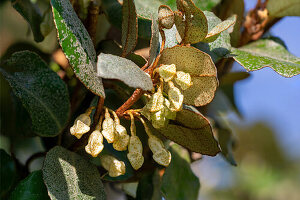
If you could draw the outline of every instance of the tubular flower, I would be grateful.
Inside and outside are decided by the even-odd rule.
[[[111,177],[116,177],[125,174],[126,170],[124,162],[122,161],[117,160],[115,157],[108,155],[103,155],[101,158],[101,165],[102,165],[104,169],[106,169]]]
[[[182,71],[178,71],[176,74],[175,81],[181,88],[182,90],[186,90],[187,89],[193,85],[191,77],[189,73],[186,73]]]
[[[102,133],[105,138],[106,139],[108,143],[113,143],[115,139],[115,127],[114,120],[111,118],[107,108],[105,110],[105,118],[102,125],[102,129],[103,129]]]
[[[90,129],[91,121],[91,119],[89,115],[91,114],[93,107],[91,107],[84,113],[80,115],[75,119],[74,124],[70,129],[70,133],[79,139],[81,138],[83,134],[87,133]]]
[[[98,130],[94,130],[89,137],[88,144],[85,146],[85,150],[86,152],[94,157],[96,157],[100,154],[104,147],[103,142],[103,137],[100,131]]]

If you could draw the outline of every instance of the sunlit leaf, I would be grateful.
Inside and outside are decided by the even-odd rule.
[[[0,166],[0,183],[1,181],[0,188],[0,197],[3,198],[5,194],[9,191],[16,180],[17,174],[17,170],[14,161],[9,154],[8,154],[2,149],[0,149],[0,161],[1,159]]]
[[[38,7],[29,0],[21,0],[23,1],[17,0],[11,0],[12,5],[24,18],[29,24],[33,33],[34,39],[37,42],[39,42],[43,41],[44,37],[40,29],[40,25],[42,22],[42,15]]]
[[[149,60],[149,64],[151,65],[154,61],[158,53],[159,49],[159,35],[160,37],[158,24],[156,20],[157,19],[152,19],[152,28],[151,26],[152,34],[150,43]]]
[[[47,189],[43,181],[42,172],[40,169],[39,171],[35,171],[30,174],[23,180],[19,183],[10,196],[10,200],[22,200],[26,199],[35,200],[42,200],[40,199],[46,200],[50,199],[48,195]]]
[[[215,41],[219,36],[222,32],[233,26],[235,26],[234,25],[236,21],[236,15],[235,15],[231,17],[217,25],[211,29],[207,29],[209,30],[208,33],[203,42],[207,42],[207,43]]]
[[[182,0],[177,2],[177,6],[184,16],[184,21],[180,20],[179,21],[175,20],[175,23],[177,27],[179,33],[182,39],[182,42],[186,44],[192,44],[197,43],[203,40],[206,36],[208,32],[208,29],[207,20],[203,12],[197,7],[195,5],[191,0]],[[184,30],[182,28],[182,23],[186,24],[185,25]]]
[[[232,53],[237,55],[234,58],[237,62],[241,64],[245,69],[249,71],[253,71],[258,70],[265,67],[269,67],[276,71],[279,74],[285,77],[291,77],[300,74],[300,58],[297,57],[291,54],[281,45],[271,40],[262,39],[237,49],[232,49]]]
[[[1,71],[5,78],[9,83],[12,88],[15,95],[19,98],[31,117],[34,132],[40,136],[53,137],[60,133],[64,128],[68,119],[70,108],[69,97],[66,85],[59,77],[56,73],[49,69],[45,62],[36,54],[28,51],[14,53],[12,56],[6,63],[6,65],[16,72],[10,72],[2,70]]]
[[[97,69],[97,73],[99,77],[110,79],[117,79],[122,81],[126,84],[131,87],[138,88],[140,88],[144,90],[150,90],[153,88],[153,84],[151,79],[149,75],[140,69],[136,64],[129,60],[121,57],[108,54],[101,53],[98,57]]]
[[[215,156],[220,150],[216,141],[213,136],[212,129],[209,122],[201,113],[193,111],[189,109],[184,109],[177,113],[175,121],[177,122],[173,124],[169,123],[166,128],[159,129],[162,135],[179,144],[191,150],[191,151],[200,153],[206,155]]]
[[[49,196],[50,196],[51,200],[75,200],[79,199],[90,200],[94,199],[105,200],[106,196],[103,185],[101,181],[100,175],[96,167],[85,159],[77,154],[73,152],[67,150],[59,146],[56,146],[47,153],[44,163],[43,170],[43,175],[44,181],[47,187]]]
[[[122,41],[123,54],[124,56],[130,53],[135,47],[137,43],[138,32],[137,27],[137,16],[135,6],[133,0],[123,0],[122,15],[123,13],[122,28],[122,37],[121,41]]]
[[[276,17],[293,16],[300,16],[300,1],[298,0],[268,0],[267,5],[267,9],[269,13],[270,17]]]
[[[85,86],[95,94],[100,96],[105,97],[103,86],[101,78],[96,76],[96,53],[91,39],[87,31],[76,14],[69,0],[51,0],[51,3],[53,12],[54,20],[57,30],[59,41],[64,53],[68,59],[70,63],[73,68],[76,75]]]
[[[209,103],[213,99],[216,89],[218,85],[218,81],[216,77],[216,68],[209,55],[193,47],[181,46],[175,46],[175,47],[164,49],[161,55],[159,64],[175,64],[177,71],[182,71],[191,75],[193,84],[189,89],[183,91],[184,99],[184,103],[189,105],[202,106]]]
[[[197,200],[200,187],[200,183],[198,177],[193,173],[191,169],[190,164],[183,156],[180,151],[180,147],[176,145],[172,145],[170,149],[169,149],[172,155],[172,159],[170,165],[166,169],[162,179],[162,184],[161,189],[162,193],[166,200],[180,200],[184,199]]]

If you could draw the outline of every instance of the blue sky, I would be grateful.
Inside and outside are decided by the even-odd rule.
[[[292,158],[300,158],[300,86],[300,75],[289,78],[285,78],[279,75],[270,68],[266,68],[251,73],[251,77],[244,81],[237,83],[235,87],[237,105],[241,111],[245,119],[240,123],[249,124],[253,123],[256,121],[263,121],[270,125],[274,130],[282,146]],[[280,37],[284,41],[287,46],[289,51],[300,58],[300,39],[299,35],[300,29],[300,17],[285,17],[270,30],[272,35]],[[254,6],[256,1],[250,0],[252,1],[246,1],[246,10]],[[244,70],[241,66],[235,63],[234,70]]]

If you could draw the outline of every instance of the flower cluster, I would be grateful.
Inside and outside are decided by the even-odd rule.
[[[157,90],[149,99],[149,100],[141,112],[146,118],[152,122],[152,126],[158,129],[165,127],[170,119],[173,120],[176,118],[176,112],[180,111],[182,108],[184,96],[183,95],[178,87],[176,87],[172,80],[175,80],[175,83],[183,90],[185,90],[192,86],[192,80],[190,74],[182,71],[176,71],[176,67],[174,63],[170,65],[162,65],[158,68],[156,70],[159,74],[161,78],[160,80],[160,84]],[[163,83],[166,81],[168,90],[168,99],[163,96]]]

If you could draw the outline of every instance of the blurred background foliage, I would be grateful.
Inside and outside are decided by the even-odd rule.
[[[243,87],[248,84],[253,84],[250,79],[255,79],[257,73],[272,74],[265,80],[272,78],[278,79],[277,86],[284,79],[270,69],[264,69],[257,72],[252,72],[249,79],[236,83],[235,90],[237,107],[241,109],[241,115],[245,118],[240,119],[233,113],[227,117],[235,135],[235,159],[238,167],[231,166],[219,155],[215,157],[209,157],[205,156],[192,164],[193,171],[200,179],[201,186],[199,198],[207,200],[222,199],[227,200],[241,199],[246,200],[250,199],[261,200],[280,200],[284,199],[297,200],[300,196],[300,160],[299,145],[300,137],[299,112],[287,119],[283,119],[280,129],[276,124],[281,119],[280,115],[272,124],[272,118],[263,114],[264,110],[258,110],[269,102],[263,102],[256,107],[249,103],[249,107],[245,107],[245,102],[241,93],[251,102],[259,95],[259,99],[264,99],[259,83],[256,84],[255,92],[247,94]],[[35,43],[29,27],[26,21],[14,10],[9,1],[0,0],[0,58],[18,49],[18,50],[29,49],[33,51],[38,51],[40,55],[46,55],[51,53],[58,47],[55,29],[40,43]],[[32,154],[46,150],[40,137],[25,137],[28,129],[20,128],[18,122],[17,116],[12,116],[11,109],[17,109],[10,106],[13,100],[8,85],[0,75],[1,93],[0,97],[1,105],[1,127],[0,146],[9,154],[11,147],[15,150],[16,157],[23,165]],[[280,100],[281,90],[287,90],[284,103],[280,106],[279,101],[273,100],[278,109],[284,107],[286,113],[299,111],[300,105],[299,90],[300,80],[298,75],[291,80],[295,86],[290,89],[288,84],[277,90],[274,84],[272,90]],[[287,25],[293,29],[291,34],[286,36],[289,40],[286,44],[294,54],[300,55],[299,38],[289,38],[299,34],[300,28],[293,27],[295,22],[299,22],[299,18],[290,21],[286,21]],[[30,171],[41,169],[43,158],[34,160],[29,167]],[[292,121],[295,127],[292,132],[298,132],[298,136],[289,135],[288,123],[283,123],[287,120]],[[16,137],[7,137],[8,131],[13,129],[18,131],[25,130]],[[42,11],[49,9],[48,1],[37,1]],[[253,7],[256,1],[252,0],[246,0],[246,9]],[[248,116],[247,109],[257,110],[253,116]],[[243,71],[241,66],[235,65],[234,70]],[[29,115],[25,110],[19,109],[20,113]],[[289,105],[289,97],[293,103]],[[293,139],[286,139],[289,143],[283,140],[289,137]],[[25,178],[20,175],[19,179]],[[280,30],[286,32],[290,30]]]

